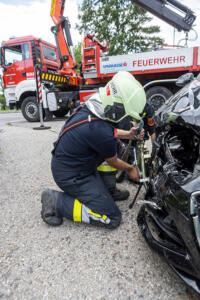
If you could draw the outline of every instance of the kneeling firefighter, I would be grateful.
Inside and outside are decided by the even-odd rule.
[[[141,120],[139,114],[142,112],[146,102],[146,98],[144,90],[138,81],[128,72],[120,71],[110,80],[104,88],[100,88],[98,93],[94,94],[83,106],[78,108],[75,113],[72,114],[63,127],[52,152],[52,159],[51,166],[53,177],[56,183],[63,192],[47,189],[43,191],[41,199],[42,205],[41,215],[43,220],[50,225],[61,225],[64,217],[70,219],[76,222],[83,222],[98,225],[102,225],[108,228],[115,228],[120,224],[121,218],[121,213],[109,191],[110,187],[106,180],[102,180],[97,168],[104,160],[113,168],[126,171],[129,177],[138,181],[138,176],[137,169],[117,157],[117,138],[124,139],[135,139],[137,129],[133,128],[128,131],[115,129],[115,125],[128,115],[137,120]]]

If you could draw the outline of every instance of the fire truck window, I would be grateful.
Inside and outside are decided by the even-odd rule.
[[[45,58],[50,59],[54,59],[52,60],[57,61],[57,57],[56,52],[54,49],[49,48],[45,46],[42,46],[43,50],[43,54]]]
[[[24,44],[22,45],[23,55],[23,60],[29,60],[30,59],[30,55],[29,46],[28,44]]]
[[[17,45],[13,46],[5,48],[5,65],[8,66],[12,65],[15,62],[22,61],[22,52],[21,45]]]

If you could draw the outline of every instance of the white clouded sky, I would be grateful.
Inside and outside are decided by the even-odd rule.
[[[200,46],[200,0],[178,0],[178,2],[179,2],[191,9],[196,15],[195,25],[194,28],[198,33],[198,38],[197,40],[192,42],[188,41],[188,46],[194,47],[195,46]],[[173,44],[173,38],[174,28],[163,21],[155,17],[153,19],[153,23],[160,26],[161,30],[161,36],[165,39],[166,43],[171,44]],[[175,34],[175,40],[176,44],[177,44],[179,40],[185,37],[185,33],[183,32],[178,32],[176,29]],[[193,31],[190,31],[189,36],[189,38],[193,39],[196,35]],[[180,43],[182,44],[180,45],[184,45],[184,41]]]
[[[54,37],[50,30],[51,26],[54,25],[50,15],[51,0],[36,0],[32,1],[28,0],[0,0],[0,41],[9,39],[9,37],[14,36],[18,37],[28,35],[32,35],[50,42],[55,43]],[[78,0],[66,0],[65,9],[65,15],[67,15],[70,21],[71,25],[71,32],[73,39],[75,45],[81,39],[77,30],[75,30],[75,23],[77,22],[78,6],[77,7]],[[16,6],[16,2],[18,3]]]
[[[46,40],[55,44],[54,37],[49,28],[54,25],[52,20],[50,16],[50,12],[51,0],[0,0],[0,41],[4,40],[8,40],[12,36],[16,36],[33,35],[39,38]],[[76,44],[83,39],[75,28],[75,23],[79,21],[77,20],[78,8],[77,4],[81,2],[81,0],[66,0],[65,9],[65,15],[69,18],[71,25],[71,31],[72,37],[74,44]],[[173,27],[158,19],[154,17],[153,23],[161,26],[161,36],[163,36],[168,44],[173,44]],[[179,1],[192,9],[196,13],[197,17],[196,24],[199,25],[195,27],[197,31],[199,31],[200,25],[200,0],[179,0]],[[189,46],[193,46],[200,45],[200,31],[199,33],[199,39],[195,42],[189,42]],[[184,37],[184,33],[180,33],[176,32],[176,43],[180,39]],[[192,37],[195,35],[191,33],[190,36]]]

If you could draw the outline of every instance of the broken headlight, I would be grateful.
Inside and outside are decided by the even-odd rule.
[[[190,212],[193,222],[195,232],[199,247],[200,247],[200,191],[197,191],[192,193],[190,199]]]

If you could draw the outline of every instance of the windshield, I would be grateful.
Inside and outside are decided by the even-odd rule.
[[[199,80],[194,80],[188,84],[177,93],[173,96],[157,111],[155,115],[155,119],[157,126],[162,126],[166,123],[172,122],[175,124],[184,124],[190,127],[197,128],[198,126],[198,133],[200,126],[200,84]]]
[[[7,48],[5,48],[5,66],[9,66],[13,64],[15,62],[22,61],[22,50],[21,45],[17,45]]]
[[[57,61],[57,57],[56,52],[54,49],[44,46],[42,46],[43,50],[44,57],[48,59],[53,59],[51,60]]]

